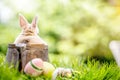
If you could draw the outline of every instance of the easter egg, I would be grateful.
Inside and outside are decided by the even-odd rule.
[[[24,69],[24,72],[28,75],[36,77],[37,76],[41,75],[43,71],[43,62],[40,58],[37,58],[33,59],[27,63]]]
[[[43,67],[44,65],[43,70],[43,75],[47,77],[52,77],[53,71],[54,73],[55,68],[51,63],[47,62],[43,62]]]

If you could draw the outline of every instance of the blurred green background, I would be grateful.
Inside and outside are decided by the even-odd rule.
[[[104,58],[109,59],[113,59],[112,53],[111,52],[109,48],[109,42],[113,40],[120,40],[120,8],[119,4],[120,2],[116,0],[1,0],[0,3],[0,54],[6,54],[8,43],[13,43],[15,39],[19,34],[21,30],[19,23],[18,16],[19,13],[23,14],[28,20],[30,23],[36,14],[39,18],[38,24],[40,32],[39,35],[48,43],[49,47],[49,54],[59,54],[68,55],[85,56]]]

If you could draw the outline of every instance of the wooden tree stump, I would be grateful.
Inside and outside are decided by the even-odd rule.
[[[6,62],[8,62],[8,65],[14,65],[14,67],[16,67],[18,62],[19,62],[19,58],[20,54],[19,56],[19,51],[18,51],[16,46],[14,45],[16,44],[9,44],[8,47],[8,49],[6,57]]]
[[[18,67],[19,71],[23,70],[26,64],[31,60],[35,58],[40,58],[44,61],[48,61],[49,60],[48,57],[48,46],[43,44],[26,44],[28,45],[23,44],[17,45],[13,44],[9,44],[8,47],[8,49],[6,57],[6,61],[9,65],[13,65],[15,67],[19,66]]]

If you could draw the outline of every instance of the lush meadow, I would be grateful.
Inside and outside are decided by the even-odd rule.
[[[49,56],[51,60],[50,62],[57,68],[60,67],[68,68],[72,68],[72,69],[77,72],[73,72],[72,76],[70,77],[66,77],[58,76],[56,80],[119,80],[120,78],[120,69],[116,64],[114,61],[109,62],[109,63],[104,61],[104,62],[101,63],[101,62],[93,60],[89,60],[89,58],[85,63],[84,61],[79,59],[79,57],[64,56],[58,55],[60,56],[56,55],[49,55]],[[17,70],[7,66],[7,65],[4,64],[4,62],[5,56],[1,55],[0,58],[0,71],[1,75],[0,76],[0,80],[51,80],[51,78],[48,78],[44,76],[32,77],[29,76],[24,74],[25,73],[21,73]]]
[[[5,58],[8,46],[9,43],[13,43],[14,41],[21,31],[21,27],[20,29],[18,14],[20,13],[24,15],[28,20],[30,23],[36,14],[39,18],[38,23],[38,27],[40,31],[39,36],[43,38],[48,44],[49,52],[49,57],[50,61],[56,68],[61,67],[67,68],[71,68],[75,71],[77,71],[70,77],[63,77],[59,76],[58,75],[57,80],[120,80],[120,69],[117,65],[109,48],[109,45],[110,41],[115,40],[120,40],[120,4],[119,0],[51,0],[53,1],[47,0],[15,0],[11,1],[7,0],[2,0],[0,3],[0,7],[2,7],[0,13],[0,80],[49,80],[51,79],[44,77],[46,76],[32,77],[28,76],[23,73],[21,73],[17,70],[7,66],[4,62],[5,62]]]

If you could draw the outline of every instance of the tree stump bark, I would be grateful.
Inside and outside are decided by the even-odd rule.
[[[9,44],[8,47],[8,49],[6,57],[6,61],[8,64],[9,65],[13,65],[15,67],[19,66],[18,67],[19,71],[23,71],[24,68],[27,63],[31,60],[35,58],[40,58],[44,61],[48,61],[49,60],[48,55],[48,46],[43,44],[30,44],[24,45],[26,44],[22,45],[24,44],[17,45],[13,44]]]
[[[8,65],[14,65],[12,66],[16,67],[18,62],[19,62],[19,53],[16,46],[14,45],[16,44],[9,44],[8,47],[6,58],[6,63],[7,61]]]

